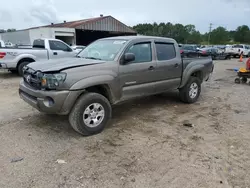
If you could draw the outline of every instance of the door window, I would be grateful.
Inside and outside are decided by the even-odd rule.
[[[243,45],[234,45],[233,48],[243,48]]]
[[[156,48],[157,58],[159,61],[170,60],[175,58],[176,57],[176,53],[174,44],[172,43],[155,43]]]
[[[63,43],[59,41],[54,41],[50,40],[49,43],[51,51],[52,50],[57,50],[66,51],[70,51],[69,47]]]
[[[127,51],[127,53],[133,53],[135,55],[135,59],[132,63],[150,62],[152,61],[152,54],[151,43],[149,42],[145,43],[138,43],[131,46]]]

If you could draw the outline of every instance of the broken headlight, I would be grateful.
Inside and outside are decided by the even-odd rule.
[[[41,84],[42,88],[51,89],[55,89],[59,87],[61,85],[62,85],[66,78],[66,73],[56,73],[54,74],[44,74],[40,77],[41,81]]]

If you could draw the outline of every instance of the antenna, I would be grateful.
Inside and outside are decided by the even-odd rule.
[[[209,46],[210,36],[211,38],[212,25],[214,24],[210,23],[209,25],[209,29],[208,40],[208,44]]]

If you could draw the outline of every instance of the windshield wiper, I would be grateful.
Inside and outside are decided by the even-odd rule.
[[[99,60],[103,60],[101,58],[91,57],[83,57],[83,58],[88,59]]]

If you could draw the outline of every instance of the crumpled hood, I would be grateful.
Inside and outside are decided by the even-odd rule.
[[[28,64],[28,68],[29,67],[34,70],[44,72],[55,72],[71,68],[85,66],[89,65],[93,65],[103,63],[105,63],[105,61],[101,60],[95,60],[80,58],[76,58],[63,58],[48,60],[43,61],[39,61]]]

